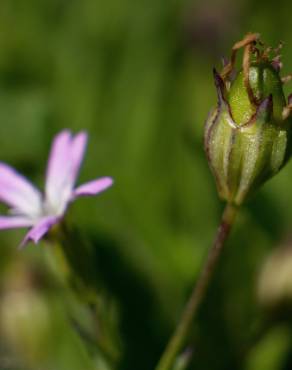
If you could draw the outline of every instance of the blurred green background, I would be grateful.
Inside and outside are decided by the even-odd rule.
[[[99,369],[144,370],[153,369],[173,329],[191,290],[216,229],[223,206],[217,196],[214,182],[205,159],[202,142],[204,120],[217,99],[212,78],[212,66],[220,67],[221,56],[230,54],[231,45],[249,31],[260,32],[264,41],[275,47],[281,39],[285,44],[283,51],[283,75],[292,71],[291,2],[228,0],[209,1],[139,0],[0,0],[0,159],[14,166],[42,188],[50,141],[59,130],[69,128],[76,132],[85,128],[91,136],[79,182],[107,174],[115,178],[115,187],[96,198],[84,199],[74,204],[69,213],[70,220],[94,247],[96,268],[99,281],[99,314],[116,355],[110,361],[101,350],[92,356],[70,317],[72,313],[82,321],[87,321],[88,311],[72,295],[62,278],[49,244],[31,245],[19,253],[17,247],[24,231],[1,231],[0,239],[0,370],[84,370]],[[292,251],[290,239],[292,235],[292,163],[267,184],[242,210],[193,329],[190,344],[194,355],[188,369],[237,370],[287,370],[292,368]]]

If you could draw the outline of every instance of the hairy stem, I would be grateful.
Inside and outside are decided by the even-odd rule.
[[[212,246],[197,282],[193,290],[174,333],[171,338],[155,370],[171,370],[175,360],[186,340],[189,333],[190,327],[193,320],[204,297],[211,279],[215,270],[216,265],[223,249],[224,244],[228,236],[235,219],[236,213],[236,207],[230,204],[227,204],[225,209]]]
[[[87,346],[87,348],[93,356],[101,354],[110,364],[115,365],[119,358],[119,352],[112,343],[108,329],[99,314],[100,299],[102,290],[100,285],[96,267],[96,262],[97,258],[92,247],[91,243],[80,234],[76,228],[70,227],[64,221],[55,231],[54,239],[52,239],[55,243],[54,248],[55,256],[59,265],[60,269],[62,268],[65,279],[64,280],[77,299],[87,308],[88,315],[91,319],[91,325],[90,330],[82,325],[82,322],[75,316],[73,310],[71,313],[69,308],[69,312],[70,320],[74,328]]]

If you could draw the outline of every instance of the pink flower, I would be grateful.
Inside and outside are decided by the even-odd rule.
[[[52,226],[59,222],[63,217],[69,204],[77,198],[83,196],[90,196],[95,195],[105,190],[112,185],[113,181],[111,177],[103,177],[86,183],[75,188],[75,183],[84,154],[87,142],[87,133],[81,132],[74,136],[68,130],[64,130],[55,137],[52,146],[48,162],[46,177],[45,191],[44,195],[25,178],[11,167],[4,163],[0,163],[0,201],[6,203],[10,208],[10,216],[0,216],[0,229],[4,229],[29,227],[30,229],[23,240],[20,246],[24,246],[30,240],[36,243],[49,231]]]

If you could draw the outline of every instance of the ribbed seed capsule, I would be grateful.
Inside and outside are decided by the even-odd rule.
[[[205,125],[205,148],[210,167],[215,177],[219,195],[228,202],[239,205],[262,184],[277,173],[284,166],[291,154],[291,102],[286,103],[283,91],[283,83],[279,74],[279,58],[269,59],[267,50],[261,51],[255,47],[259,39],[257,35],[248,35],[244,39],[235,45],[230,63],[225,66],[220,74],[214,70],[214,77],[218,98],[218,106],[211,111]],[[236,46],[244,47],[243,68],[235,75],[234,66],[236,50]]]

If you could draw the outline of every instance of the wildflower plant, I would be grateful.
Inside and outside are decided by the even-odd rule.
[[[266,181],[275,175],[287,162],[291,158],[292,112],[292,94],[286,99],[283,90],[283,84],[291,80],[292,74],[281,78],[280,73],[282,65],[279,53],[282,45],[275,49],[265,47],[258,34],[248,34],[233,46],[230,61],[223,59],[223,69],[220,73],[213,71],[218,100],[217,106],[212,109],[206,121],[205,127],[204,144],[208,162],[215,179],[219,196],[227,202],[215,239],[194,289],[177,326],[155,370],[171,370],[178,366],[179,355],[186,341],[193,320],[204,297],[225,243],[235,219],[239,207]],[[239,49],[243,49],[242,68],[236,71],[236,57]]]
[[[62,281],[66,282],[69,292],[73,292],[74,299],[83,307],[91,328],[84,327],[83,321],[73,312],[68,313],[89,351],[93,352],[92,358],[106,357],[112,360],[116,355],[109,344],[101,336],[99,331],[106,332],[108,324],[101,324],[100,306],[101,295],[97,288],[96,273],[96,263],[93,251],[93,246],[73,227],[65,222],[64,218],[70,204],[79,197],[96,195],[109,188],[113,183],[113,179],[109,177],[101,177],[76,187],[75,184],[84,155],[88,137],[85,132],[80,132],[74,136],[69,130],[65,130],[56,135],[53,141],[49,157],[46,174],[44,195],[24,177],[13,168],[4,163],[0,163],[0,200],[10,207],[8,216],[0,216],[0,229],[23,228],[30,228],[19,246],[23,247],[30,241],[37,243],[49,233],[49,242],[54,247],[49,250],[50,259],[53,260]],[[97,320],[99,327],[98,332],[92,328],[97,327]],[[59,226],[55,228],[50,232],[54,225]]]

